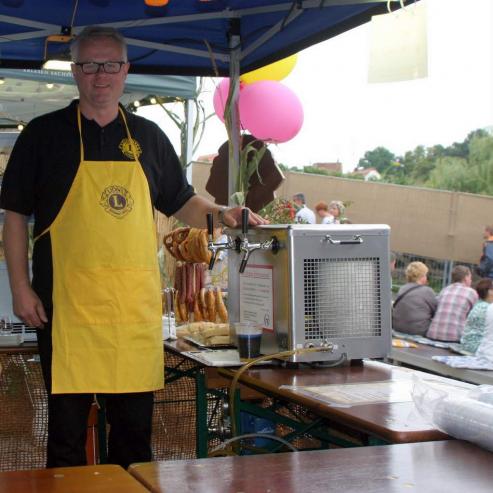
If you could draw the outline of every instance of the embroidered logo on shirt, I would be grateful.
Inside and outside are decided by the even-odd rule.
[[[119,148],[126,157],[130,159],[138,159],[142,153],[141,146],[136,140],[132,138],[131,141],[127,138],[123,138],[119,145]],[[135,156],[134,154],[135,151]]]
[[[121,186],[113,185],[106,188],[101,195],[100,204],[107,212],[117,218],[122,218],[128,214],[133,208],[134,201],[129,191]]]

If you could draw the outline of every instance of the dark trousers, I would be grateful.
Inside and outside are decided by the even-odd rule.
[[[48,430],[47,467],[77,466],[86,464],[86,455],[85,446],[89,411],[94,398],[94,394],[51,394],[51,365],[52,357],[51,324],[47,324],[46,328],[38,330],[38,344],[44,380],[48,395]],[[140,392],[142,393],[103,394],[106,407],[106,419],[110,426],[108,441],[108,462],[127,468],[132,462],[147,462],[152,459],[151,440],[153,405],[153,392]]]

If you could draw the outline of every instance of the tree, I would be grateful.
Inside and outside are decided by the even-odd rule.
[[[395,155],[384,147],[378,147],[373,150],[365,153],[364,157],[359,160],[358,167],[369,168],[373,167],[382,174],[388,166],[396,159]]]
[[[473,193],[481,193],[479,185],[474,167],[470,166],[466,159],[455,157],[446,157],[440,159],[431,174],[427,186],[438,189],[453,191],[457,191]]]
[[[475,172],[475,176],[478,181],[478,185],[479,193],[493,195],[493,137],[487,134],[483,136],[477,135],[472,138],[469,144],[469,162]]]

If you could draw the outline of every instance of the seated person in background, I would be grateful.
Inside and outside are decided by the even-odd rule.
[[[493,361],[493,303],[488,305],[486,312],[486,317],[485,330],[484,335],[476,351],[475,356],[488,359]]]
[[[467,318],[463,334],[460,340],[461,347],[467,351],[475,353],[483,337],[486,330],[486,315],[488,307],[493,301],[493,279],[482,279],[477,284],[475,288],[478,294],[479,299],[470,312]]]
[[[471,288],[472,276],[470,269],[462,265],[458,265],[452,269],[452,283],[441,291],[438,297],[438,305],[437,310],[426,335],[428,338],[442,341],[455,342],[459,341],[464,329],[467,316],[478,299],[478,295],[476,291]]]
[[[300,223],[315,224],[316,220],[315,213],[310,209],[306,205],[306,201],[304,193],[298,193],[293,196],[293,201],[297,209],[296,213],[295,218],[296,223]]]
[[[323,224],[333,224],[335,220],[334,216],[332,216],[329,212],[329,207],[328,203],[324,201],[319,201],[315,206],[315,210],[317,214],[320,218],[321,219],[320,223]]]
[[[392,329],[402,332],[415,335],[424,335],[428,329],[437,307],[437,299],[435,293],[430,287],[426,286],[428,269],[424,263],[418,261],[409,263],[405,271],[407,283],[400,288],[392,310]]]

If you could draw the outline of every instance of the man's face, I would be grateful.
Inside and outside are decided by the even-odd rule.
[[[464,284],[469,287],[472,285],[472,274],[468,274],[464,279]]]
[[[128,72],[129,64],[125,63],[121,68],[120,72],[115,74],[105,73],[102,67],[94,74],[85,74],[80,66],[72,65],[72,72],[79,90],[81,104],[86,105],[96,110],[117,107],[120,98],[123,92],[125,82]],[[117,62],[123,60],[122,48],[116,41],[108,37],[99,37],[83,42],[79,47],[78,60],[76,61],[80,63],[89,62],[96,62],[101,63],[110,61]]]
[[[489,230],[485,228],[483,234],[483,239],[488,240],[490,238],[490,234]]]

